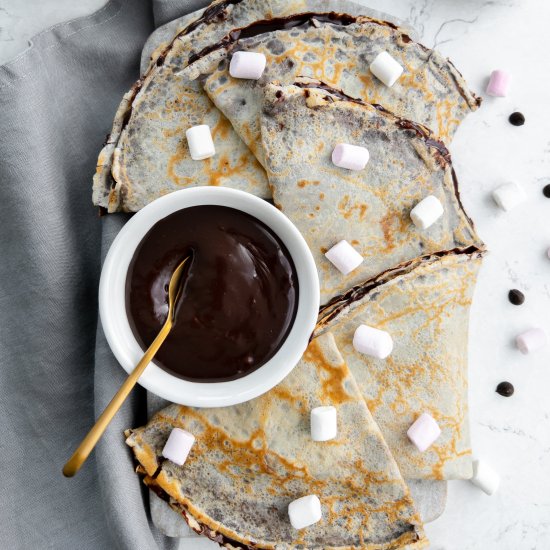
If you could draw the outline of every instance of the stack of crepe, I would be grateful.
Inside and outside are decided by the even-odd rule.
[[[156,414],[145,427],[129,430],[127,435],[145,483],[179,511],[193,529],[230,548],[424,548],[428,544],[405,481],[471,478],[472,471],[467,404],[467,348],[469,307],[484,247],[461,204],[457,180],[446,145],[464,117],[480,103],[451,62],[415,41],[395,24],[362,16],[322,12],[322,3],[315,0],[219,0],[181,27],[171,42],[156,50],[147,72],[124,97],[99,160],[94,182],[94,203],[110,211],[136,211],[163,194],[194,185],[228,185],[271,199],[298,226],[311,248],[319,270],[322,306],[314,338],[300,363],[280,385],[256,400],[227,409],[195,409],[174,405]],[[393,353],[385,360],[360,355],[352,346],[353,332],[360,323],[389,331],[395,342]],[[306,494],[320,495],[324,520],[300,532],[291,528],[286,511],[290,501]],[[339,432],[336,440],[323,444],[313,443],[309,435],[309,411],[320,404],[338,408]],[[172,427],[184,427],[198,438],[186,464],[181,467],[161,459],[161,450]],[[227,71],[233,52],[245,50],[264,53],[268,66],[259,80],[234,80]],[[442,436],[423,454],[406,438],[407,429],[422,412],[429,412],[442,428]],[[369,149],[371,160],[364,171],[346,171],[332,164],[331,151],[337,143],[359,143]],[[184,131],[197,123],[210,125],[217,155],[201,162],[190,159]],[[344,238],[366,259],[357,270],[344,277],[327,261],[323,252]],[[427,231],[418,231],[409,218],[410,209],[426,195],[435,195],[444,206],[444,217]],[[369,64],[380,51],[386,51],[404,67],[404,74],[392,88],[386,87],[369,73]]]

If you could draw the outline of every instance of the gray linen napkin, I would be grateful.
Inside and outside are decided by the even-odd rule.
[[[31,48],[0,68],[0,480],[0,547],[12,550],[40,548],[94,550],[175,548],[177,543],[159,535],[150,524],[146,495],[132,469],[131,457],[123,441],[122,429],[145,422],[145,392],[138,388],[107,431],[102,442],[75,479],[67,480],[61,476],[61,467],[93,423],[96,412],[101,411],[125,376],[108,349],[101,328],[97,329],[97,295],[101,249],[105,250],[127,218],[117,215],[100,219],[91,202],[91,180],[97,155],[121,97],[139,75],[139,59],[142,46],[155,26],[208,3],[189,0],[113,0],[93,15],[62,24],[35,37]]]

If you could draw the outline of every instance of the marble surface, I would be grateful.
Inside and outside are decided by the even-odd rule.
[[[543,326],[550,335],[550,259],[545,255],[550,243],[550,200],[542,196],[542,187],[550,182],[550,106],[546,27],[550,17],[550,2],[542,0],[366,0],[363,4],[395,14],[416,28],[426,46],[435,46],[461,70],[475,92],[483,93],[489,73],[496,68],[508,69],[513,78],[508,98],[486,98],[481,109],[466,119],[451,146],[464,204],[490,250],[481,271],[471,315],[470,364],[470,404],[474,454],[487,460],[503,476],[499,493],[490,498],[468,482],[450,482],[447,509],[442,517],[426,527],[434,550],[544,550],[550,547],[550,348],[526,357],[512,346],[515,335],[532,326]],[[0,64],[25,49],[29,38],[47,26],[93,11],[104,4],[105,0],[0,0]],[[510,213],[500,212],[491,200],[490,191],[501,183],[514,179],[523,185],[529,199]],[[507,379],[517,388],[514,396],[505,399],[494,392],[497,384]],[[516,287],[526,294],[526,303],[518,308],[508,303],[507,292]],[[507,122],[508,115],[517,109],[526,115],[526,124],[518,129]],[[218,548],[211,542],[194,539],[181,548],[197,550]]]

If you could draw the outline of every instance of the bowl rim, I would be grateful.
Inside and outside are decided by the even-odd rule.
[[[126,372],[130,373],[144,353],[131,329],[126,312],[125,297],[125,287],[128,267],[138,245],[149,230],[157,221],[178,210],[197,205],[220,205],[235,208],[254,216],[276,233],[286,246],[293,260],[298,278],[298,306],[292,326],[285,340],[273,357],[258,369],[236,380],[208,383],[187,381],[174,376],[153,363],[149,364],[137,383],[153,393],[172,402],[195,407],[213,407],[228,406],[248,401],[268,391],[279,383],[293,370],[306,349],[317,320],[320,302],[319,281],[315,262],[308,246],[300,232],[283,213],[267,201],[243,191],[221,187],[195,187],[175,191],[155,200],[133,215],[122,228],[110,246],[101,271],[99,290],[99,316],[106,339],[114,355]]]

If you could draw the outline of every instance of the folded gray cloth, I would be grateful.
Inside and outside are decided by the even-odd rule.
[[[207,1],[185,0],[113,0],[95,14],[56,27],[34,38],[32,48],[0,68],[0,413],[0,499],[0,547],[12,550],[42,548],[92,550],[176,548],[177,543],[158,534],[150,524],[146,494],[132,470],[131,457],[123,441],[122,429],[145,422],[146,394],[140,387],[135,390],[80,473],[71,480],[62,477],[61,468],[94,421],[95,414],[104,408],[125,375],[110,351],[97,324],[97,293],[101,256],[127,218],[120,216],[100,218],[91,203],[91,181],[97,156],[120,99],[139,74],[140,50],[155,26],[205,5]]]

